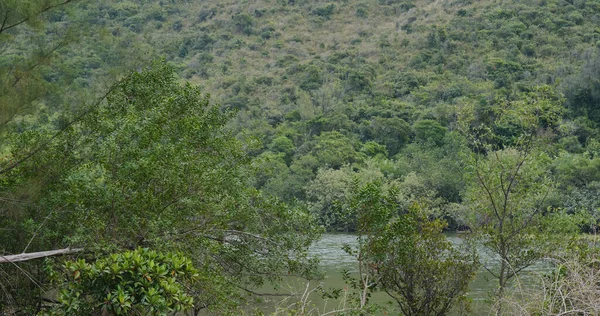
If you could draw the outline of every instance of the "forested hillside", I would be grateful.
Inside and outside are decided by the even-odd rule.
[[[181,275],[199,289],[186,304],[163,302],[162,311],[211,308],[234,311],[254,288],[287,274],[316,278],[315,262],[306,258],[306,249],[322,230],[355,232],[369,240],[361,250],[376,262],[392,266],[403,260],[402,247],[390,247],[399,261],[381,257],[386,243],[397,245],[397,234],[428,239],[428,231],[467,230],[501,259],[497,276],[500,298],[509,281],[519,272],[559,248],[563,234],[596,232],[600,211],[600,0],[447,0],[304,0],[200,1],[178,0],[22,1],[0,0],[0,252],[6,255],[71,247],[85,249],[90,262],[104,255],[144,247],[168,253],[184,252],[200,271],[182,268]],[[44,311],[40,297],[63,282],[47,261],[2,267],[0,312],[31,313]],[[83,289],[69,288],[58,299],[71,305],[54,313],[98,312],[75,299]],[[365,263],[366,269],[383,280],[393,273]],[[423,260],[444,261],[446,257],[429,257],[435,247],[424,252]],[[469,281],[470,268],[456,267]],[[595,248],[572,257],[594,254]],[[440,254],[452,247],[442,243]]]
[[[89,16],[85,19],[103,28],[92,38],[106,42],[106,46],[98,47],[84,40],[77,44],[83,48],[65,61],[81,85],[95,74],[93,65],[111,64],[112,49],[137,48],[129,53],[164,56],[177,67],[181,78],[201,85],[223,109],[234,109],[239,112],[229,126],[236,136],[250,143],[248,151],[255,159],[254,186],[288,202],[306,204],[330,229],[351,229],[340,222],[333,205],[335,200],[345,195],[353,178],[398,182],[407,197],[428,200],[443,212],[448,213],[448,203],[460,203],[464,200],[465,167],[460,155],[473,149],[468,131],[461,131],[461,124],[468,124],[471,129],[493,124],[495,109],[505,103],[524,99],[526,94],[543,85],[561,108],[556,126],[539,126],[548,142],[544,150],[555,160],[548,167],[559,178],[568,196],[552,199],[555,207],[578,207],[590,199],[573,200],[572,189],[580,196],[594,196],[599,173],[595,156],[598,149],[599,55],[599,3],[595,1],[502,1],[254,1],[246,3],[235,1],[170,2],[130,1],[115,3],[109,1],[84,6]],[[512,144],[519,131],[509,123],[496,129],[494,144],[499,147]],[[583,182],[576,174],[587,174]]]

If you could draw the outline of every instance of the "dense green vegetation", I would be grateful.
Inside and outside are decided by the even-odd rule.
[[[317,278],[314,261],[306,258],[306,250],[322,230],[355,232],[359,236],[358,261],[364,266],[356,286],[360,293],[357,308],[367,308],[366,291],[382,289],[394,297],[405,314],[444,314],[462,300],[467,284],[448,278],[460,274],[468,281],[476,264],[442,240],[441,229],[469,231],[468,237],[499,257],[498,268],[484,267],[499,280],[496,297],[504,300],[512,279],[541,258],[554,257],[580,272],[595,268],[567,261],[597,253],[574,241],[579,233],[595,232],[600,215],[600,0],[452,1],[418,0],[339,1],[287,0],[228,1],[144,0],[115,1],[0,0],[0,253],[4,255],[80,247],[87,263],[48,259],[0,266],[0,312],[8,314],[111,312],[162,313],[183,308],[212,309],[220,313],[237,310],[257,286],[289,274]],[[101,295],[73,285],[71,277],[56,277],[64,271],[85,271],[91,283],[109,253],[113,260],[130,260],[131,251],[152,248],[154,258],[185,254],[195,277],[168,281],[182,299],[179,306],[165,296],[134,301],[102,305]],[[436,299],[422,302],[404,290],[419,291],[431,282],[423,278],[405,287],[404,278],[425,269],[440,278],[440,288],[428,288]],[[71,289],[55,301],[43,302],[44,294],[55,288]],[[578,276],[565,271],[559,280],[574,280]],[[501,300],[494,306],[502,313],[509,306]]]
[[[187,293],[185,288],[190,286],[199,276],[199,271],[193,268],[193,262],[179,254],[171,254],[163,255],[147,249],[138,249],[120,254],[114,254],[107,258],[89,264],[82,260],[75,262],[67,262],[65,267],[67,280],[59,295],[59,300],[62,304],[55,307],[49,314],[63,315],[84,314],[88,315],[97,314],[101,312],[119,314],[162,314],[189,309],[193,307],[193,297]]]

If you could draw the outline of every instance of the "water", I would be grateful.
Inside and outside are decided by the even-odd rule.
[[[325,289],[342,289],[342,294],[345,288],[349,294],[352,290],[343,278],[342,270],[347,270],[354,276],[358,276],[358,265],[355,257],[348,254],[342,249],[343,245],[357,245],[356,236],[351,234],[325,234],[322,239],[310,247],[309,254],[320,258],[321,267],[325,273],[325,279],[319,282],[313,282],[307,285],[306,281],[299,279],[286,279],[283,286],[277,289],[278,293],[294,294],[298,297],[303,297],[313,314],[318,315],[345,307],[344,300],[324,299],[316,287],[320,285]],[[472,315],[488,315],[489,312],[486,301],[491,290],[497,286],[497,280],[482,268],[471,283],[469,289],[468,296],[471,300]],[[378,315],[398,315],[399,313],[390,297],[384,292],[373,293],[369,301],[384,307],[386,312],[379,312]],[[277,303],[273,300],[261,304],[261,309],[267,312],[274,311],[277,305],[282,309],[296,302],[291,300]],[[479,255],[482,262],[488,266],[492,266],[496,261],[493,255],[480,250]],[[447,234],[448,239],[455,244],[462,243],[461,239],[455,234]],[[540,264],[526,270],[530,272],[547,270],[547,266]],[[527,283],[527,272],[520,282]],[[269,293],[269,288],[264,290]],[[308,294],[303,296],[304,292]]]

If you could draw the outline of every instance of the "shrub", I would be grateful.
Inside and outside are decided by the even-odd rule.
[[[329,4],[329,5],[321,7],[316,8],[313,10],[311,12],[312,15],[316,15],[322,17],[326,19],[329,19],[333,13],[335,6],[334,4]]]
[[[93,263],[88,263],[84,260],[70,261],[66,262],[64,266],[65,273],[63,277],[65,282],[60,290],[58,297],[60,304],[52,311],[56,314],[63,315],[94,315],[107,313],[117,315],[145,315],[164,314],[184,310],[193,307],[193,298],[187,291],[187,285],[193,282],[198,276],[198,272],[193,266],[191,260],[180,254],[170,253],[163,254],[144,248],[139,248],[133,251],[110,255]]]

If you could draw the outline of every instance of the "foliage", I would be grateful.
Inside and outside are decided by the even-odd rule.
[[[574,223],[569,221],[568,215],[553,207],[549,202],[555,194],[556,183],[551,179],[549,170],[551,158],[538,147],[545,136],[543,131],[550,132],[556,129],[562,108],[558,105],[562,99],[548,86],[536,88],[517,101],[503,101],[501,106],[497,106],[490,109],[494,114],[489,117],[492,121],[486,126],[473,132],[473,146],[482,154],[472,153],[470,159],[469,186],[466,193],[466,197],[469,208],[468,225],[487,249],[497,256],[498,264],[496,269],[485,267],[494,277],[498,278],[498,297],[502,297],[509,281],[524,269],[530,266],[560,247],[557,237],[564,233],[575,230]]]
[[[278,201],[264,196],[247,185],[246,167],[249,162],[239,142],[222,129],[231,115],[222,112],[196,86],[178,84],[170,65],[157,61],[142,71],[133,73],[121,80],[104,104],[99,105],[58,137],[54,138],[46,150],[20,166],[18,173],[22,181],[34,179],[44,184],[41,194],[32,200],[32,207],[8,219],[6,224],[28,222],[34,229],[25,233],[8,230],[1,231],[3,240],[13,239],[12,245],[16,248],[30,238],[34,239],[31,249],[51,249],[64,246],[86,247],[89,251],[112,252],[143,246],[160,251],[185,251],[198,267],[203,282],[194,284],[195,308],[232,309],[244,299],[243,288],[262,284],[290,273],[312,278],[315,262],[306,258],[306,248],[320,234],[310,215],[297,208],[290,208]],[[17,135],[13,153],[17,159],[48,139],[40,132]],[[47,167],[39,171],[40,164]]]
[[[336,131],[332,132],[326,132],[319,136],[315,145],[311,151],[321,166],[329,166],[332,168],[336,169],[340,168],[343,164],[358,161],[362,159],[361,155],[356,151],[352,143],[352,141],[342,134]]]
[[[65,61],[42,78],[48,83],[67,77],[64,89],[83,89],[107,77],[107,69],[128,58],[138,59],[142,54],[165,55],[185,78],[201,85],[226,107],[239,109],[238,118],[227,126],[235,133],[257,135],[265,146],[252,152],[255,157],[266,151],[282,152],[273,146],[286,145],[284,161],[290,169],[253,182],[260,188],[291,203],[306,204],[306,187],[314,178],[316,169],[327,166],[338,168],[346,163],[363,164],[365,155],[384,154],[368,142],[385,146],[389,158],[407,167],[401,174],[415,172],[449,202],[461,202],[461,180],[462,169],[440,167],[434,172],[418,163],[408,163],[400,153],[411,144],[443,146],[445,135],[461,128],[461,116],[469,108],[474,113],[470,128],[478,133],[490,128],[496,149],[513,145],[523,132],[519,112],[502,122],[495,120],[507,108],[538,109],[553,116],[540,119],[536,128],[527,132],[544,132],[554,146],[578,153],[586,152],[589,141],[598,134],[593,106],[597,93],[595,77],[598,35],[594,21],[599,9],[595,2],[551,3],[508,1],[499,6],[490,1],[460,1],[450,4],[415,1],[349,1],[342,6],[334,1],[278,1],[273,3],[262,1],[252,3],[209,1],[205,3],[161,1],[82,3],[73,5],[73,16],[83,24],[104,29],[83,36],[75,51],[60,50]],[[61,124],[56,114],[74,103],[72,94],[54,93],[44,102],[40,118],[51,124]],[[340,132],[345,138],[335,137],[353,146],[339,146],[340,153],[319,149],[319,141],[336,146],[337,141],[324,141],[322,133]],[[422,146],[420,156],[426,162],[439,160],[436,146]],[[63,13],[49,15],[50,26],[61,26],[67,21]],[[18,52],[6,51],[0,64],[13,65]],[[309,172],[296,167],[316,157],[319,165]],[[8,97],[12,102],[36,91],[28,88]],[[271,143],[280,136],[286,136],[294,144]],[[24,50],[33,46],[28,41],[19,41]],[[554,125],[569,126],[569,131],[556,129]],[[126,47],[134,47],[140,54],[130,51]],[[551,111],[543,108],[547,105],[554,107]]]
[[[88,115],[68,136],[66,142],[75,146],[79,162],[67,172],[63,171],[62,180],[51,198],[54,202],[68,204],[76,223],[98,223],[96,227],[87,225],[82,230],[97,229],[99,239],[94,238],[94,242],[102,242],[102,237],[106,238],[108,243],[129,247],[150,242],[157,237],[162,227],[176,227],[175,222],[198,215],[198,210],[207,210],[213,199],[220,199],[223,207],[227,207],[224,195],[235,196],[235,186],[228,184],[229,189],[217,183],[235,183],[234,178],[244,158],[236,142],[220,131],[228,118],[197,89],[189,85],[181,86],[176,83],[170,67],[165,64],[156,63],[144,72],[134,73],[121,81],[117,89],[108,96],[107,103]],[[192,196],[201,194],[204,200],[203,204]],[[67,234],[73,237],[75,242],[80,242],[77,235]]]
[[[446,131],[446,129],[437,122],[432,120],[421,120],[416,122],[413,126],[413,130],[415,131],[415,136],[418,141],[425,142],[432,142],[437,145],[442,145]]]
[[[372,139],[377,142],[386,146],[388,153],[393,156],[398,153],[401,148],[407,143],[408,143],[411,132],[409,124],[401,118],[380,118],[378,117],[371,120],[370,124],[363,133],[367,135],[367,139]]]
[[[548,176],[548,157],[529,148],[520,149],[508,148],[503,150],[489,152],[486,158],[474,158],[471,174],[472,181],[467,193],[470,210],[469,226],[477,235],[487,249],[497,256],[498,260],[497,268],[485,267],[499,282],[499,296],[501,296],[509,281],[520,272],[558,249],[563,234],[575,231],[576,227],[566,214],[550,207],[546,201],[553,193],[554,185]]]
[[[355,230],[356,214],[349,206],[353,176],[379,180],[385,188],[396,185],[402,211],[417,200],[431,216],[447,218],[450,229],[492,223],[475,169],[498,171],[498,164],[506,167],[499,177],[484,176],[489,183],[510,178],[514,155],[528,156],[527,165],[536,166],[520,191],[503,190],[516,198],[525,197],[523,210],[531,211],[535,194],[554,187],[535,209],[535,220],[550,230],[552,219],[584,211],[597,217],[598,106],[599,1],[435,1],[423,0],[335,1],[331,0],[225,1],[7,1],[0,1],[0,133],[0,240],[2,255],[83,244],[110,252],[138,246],[189,251],[196,266],[208,266],[215,279],[260,284],[264,273],[273,279],[290,264],[287,250],[299,251],[310,242],[300,231],[317,236],[312,215],[329,230]],[[22,268],[44,285],[46,276],[38,263],[2,268],[13,286],[1,294],[1,304],[15,306],[38,296],[47,289],[27,286],[27,276],[16,272]],[[146,56],[164,56],[173,67],[145,83],[129,75],[107,103],[92,101],[128,69],[144,69]],[[238,302],[239,292],[219,282],[214,295]],[[176,85],[175,73],[204,89]],[[456,211],[481,205],[468,216]],[[290,209],[271,197],[278,197],[295,207]],[[268,248],[269,256],[256,253]],[[596,229],[592,222],[583,229]]]
[[[88,263],[82,259],[75,261],[67,261],[64,266],[64,282],[59,292],[58,299],[60,305],[52,310],[53,315],[88,315],[104,313],[115,315],[130,315],[134,314],[155,315],[184,311],[193,307],[193,293],[189,293],[190,286],[199,275],[197,270],[193,266],[191,260],[180,254],[168,253],[164,254],[144,248],[139,248],[135,250],[111,255],[106,258],[102,258],[92,263]]]
[[[448,313],[459,304],[467,304],[466,295],[468,287],[478,268],[474,254],[464,253],[457,249],[446,237],[442,232],[446,225],[444,221],[438,219],[430,220],[424,215],[416,203],[407,213],[391,221],[380,237],[376,237],[370,244],[374,272],[380,280],[381,288],[387,293],[394,298],[405,315],[443,315]]]
[[[357,225],[359,248],[354,251],[348,248],[349,253],[354,253],[358,258],[360,279],[352,282],[353,286],[362,291],[362,301],[364,306],[369,291],[376,287],[386,292],[395,300],[404,315],[445,315],[458,303],[466,303],[465,295],[469,284],[478,268],[475,255],[467,251],[457,249],[442,232],[446,225],[445,221],[438,219],[430,220],[418,203],[412,204],[407,211],[402,211],[394,197],[394,188],[386,193],[378,183],[369,183],[354,192],[351,206],[357,213]]]
[[[349,207],[349,202],[351,201],[353,188],[357,185],[361,185],[376,181],[380,181],[384,179],[383,174],[377,170],[366,168],[357,171],[353,171],[349,164],[337,170],[329,168],[318,169],[315,179],[306,187],[309,210],[319,218],[321,224],[326,227],[334,228],[340,231],[352,231],[356,230],[356,218],[357,214]]]
[[[520,289],[503,300],[504,307],[507,313],[517,313],[523,315],[559,315],[594,314],[600,312],[597,303],[599,299],[596,287],[598,280],[598,262],[596,258],[598,254],[598,248],[596,236],[583,236],[569,245],[565,252],[553,258],[551,273],[536,276],[532,278],[530,287]]]
[[[54,57],[54,52],[72,42],[72,36],[64,29],[57,29],[43,42],[36,43],[36,38],[43,30],[44,23],[43,13],[74,1],[72,0],[16,1],[10,0],[0,3],[0,18],[2,22],[0,26],[0,76],[2,80],[0,87],[0,129],[5,130],[8,124],[12,122],[18,116],[33,112],[37,109],[31,106],[33,102],[44,97],[51,86],[43,77],[47,71],[46,63]],[[23,45],[24,41],[29,45]],[[61,15],[60,11],[55,14]]]
[[[321,7],[315,8],[311,13],[318,16],[328,19],[330,18],[333,13],[335,8],[335,4],[329,4],[329,5]]]

